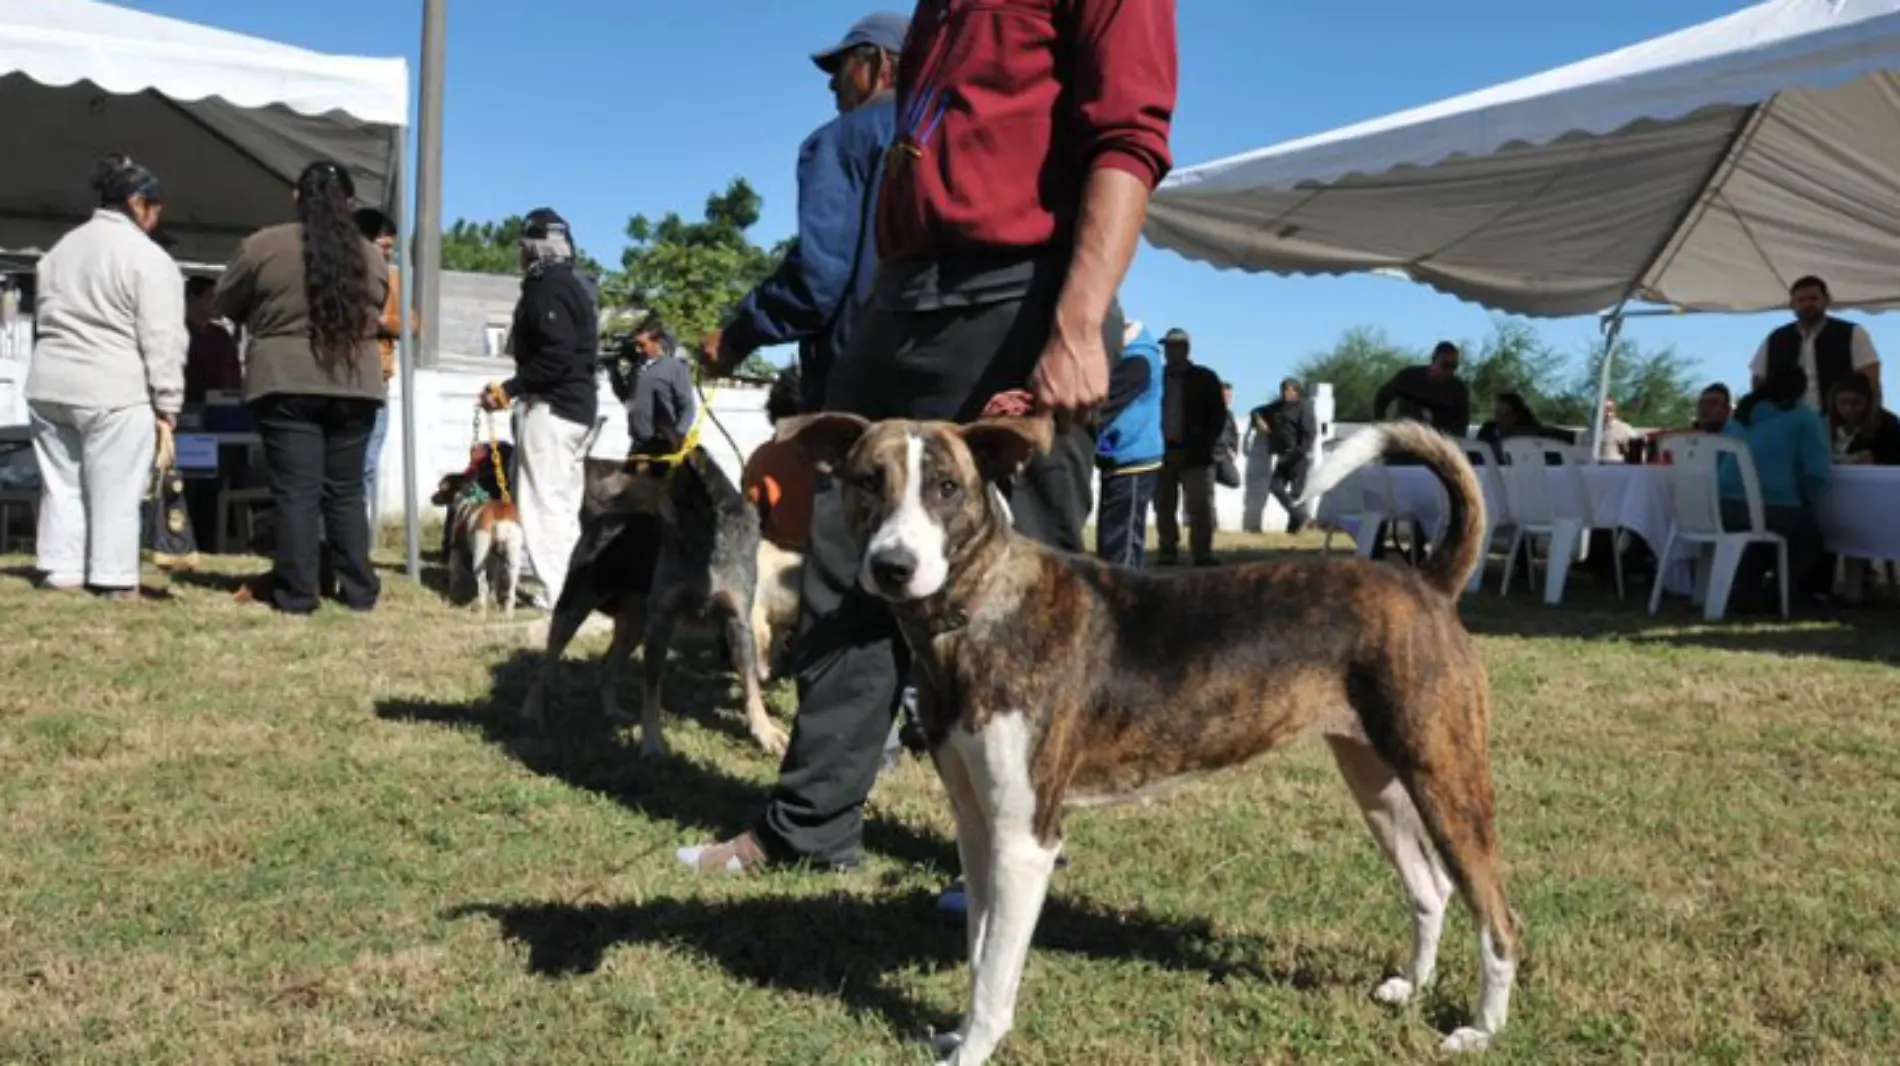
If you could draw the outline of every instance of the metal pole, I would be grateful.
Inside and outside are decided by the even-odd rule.
[[[423,0],[422,43],[418,116],[417,183],[413,231],[417,258],[412,276],[420,327],[416,357],[405,361],[403,381],[406,530],[409,575],[421,581],[419,493],[417,483],[415,365],[437,366],[439,358],[442,155],[442,127],[446,50],[446,0]]]
[[[391,172],[398,223],[397,260],[398,279],[406,287],[399,302],[399,380],[400,384],[405,536],[407,571],[412,580],[421,581],[417,429],[415,391],[416,347],[411,328],[414,319],[411,307],[412,293],[406,288],[413,279],[409,243],[414,233],[409,202],[404,185],[408,138],[405,129],[396,134],[396,159]]]
[[[424,0],[418,124],[418,145],[415,225],[416,229],[417,311],[421,319],[420,356],[422,366],[435,367],[439,360],[442,167],[442,124],[445,80],[446,40],[446,0]]]
[[[1604,326],[1606,338],[1600,370],[1600,377],[1595,409],[1592,420],[1591,451],[1590,462],[1601,463],[1601,443],[1605,429],[1605,405],[1608,399],[1612,366],[1615,356],[1615,348],[1623,322],[1624,305],[1620,303],[1605,321]]]

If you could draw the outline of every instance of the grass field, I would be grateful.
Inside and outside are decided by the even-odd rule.
[[[555,739],[514,738],[504,726],[536,657],[517,634],[487,628],[392,573],[383,609],[361,618],[333,609],[304,624],[229,603],[227,575],[174,580],[165,599],[115,605],[31,590],[15,556],[0,588],[0,1063],[170,1064],[910,1063],[927,1061],[917,1040],[962,1004],[961,931],[932,910],[955,857],[946,807],[927,765],[906,759],[875,791],[866,865],[852,873],[699,880],[674,866],[672,849],[746,825],[776,769],[743,736],[735,692],[702,649],[686,649],[669,682],[671,758],[650,764],[592,718],[595,640],[579,644],[555,704]],[[1486,592],[1465,602],[1492,672],[1500,827],[1527,946],[1511,1027],[1485,1062],[1891,1063],[1900,1060],[1900,674],[1900,622],[1875,609],[1842,623],[1702,627],[1679,607],[1655,621],[1578,580],[1564,609]],[[1077,815],[1032,958],[1017,1028],[998,1061],[1016,1064],[1433,1062],[1439,1038],[1476,1000],[1475,947],[1463,912],[1451,918],[1439,985],[1411,1012],[1388,1014],[1368,994],[1405,957],[1410,924],[1396,879],[1377,855],[1321,745],[1308,744],[1155,805]]]

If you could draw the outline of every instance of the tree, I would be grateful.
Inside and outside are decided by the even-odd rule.
[[[1549,419],[1552,408],[1566,393],[1566,358],[1541,339],[1532,326],[1520,319],[1498,318],[1493,321],[1492,332],[1474,354],[1467,354],[1462,370],[1471,392],[1474,422],[1486,421],[1498,395],[1509,392],[1518,392],[1540,419]]]
[[[1633,425],[1654,428],[1687,426],[1693,419],[1699,390],[1692,361],[1668,346],[1647,352],[1633,340],[1621,339],[1616,343],[1610,374],[1609,398],[1617,402],[1620,418]],[[1593,425],[1604,352],[1598,345],[1581,359],[1584,369],[1578,373],[1560,408],[1561,420],[1574,425]]]
[[[658,314],[679,341],[691,347],[702,335],[721,326],[736,304],[774,268],[787,243],[768,250],[754,243],[746,233],[759,220],[762,200],[744,178],[737,178],[722,191],[708,197],[701,221],[688,221],[672,211],[655,222],[642,213],[629,220],[625,233],[631,245],[621,255],[621,269],[604,287],[614,300]],[[756,353],[739,370],[764,377],[778,370],[771,361]]]
[[[1378,391],[1392,376],[1405,367],[1423,361],[1417,353],[1393,343],[1381,329],[1360,326],[1349,329],[1330,350],[1312,354],[1297,365],[1293,374],[1311,389],[1319,383],[1330,383],[1333,388],[1336,420],[1346,422],[1373,421],[1373,402]]]

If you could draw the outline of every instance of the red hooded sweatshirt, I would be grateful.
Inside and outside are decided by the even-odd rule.
[[[934,259],[966,252],[1035,248],[1071,240],[1087,176],[1097,166],[1133,173],[1152,189],[1170,169],[1169,135],[1177,88],[1175,0],[919,0],[900,61],[897,142],[890,151],[877,213],[879,254],[886,261]]]

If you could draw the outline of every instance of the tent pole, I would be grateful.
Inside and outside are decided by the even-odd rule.
[[[427,367],[438,366],[440,349],[440,291],[443,109],[445,88],[446,32],[445,0],[423,0],[422,46],[419,95],[416,208],[416,280],[417,310],[421,319],[420,362]]]
[[[406,570],[412,580],[421,582],[418,467],[415,386],[416,352],[412,328],[411,292],[407,288],[412,279],[409,244],[413,231],[404,185],[404,162],[407,152],[406,128],[394,132],[396,158],[392,168],[392,186],[398,222],[397,255],[398,279],[405,289],[399,302],[399,332],[398,347],[400,383]]]
[[[1592,418],[1591,450],[1590,463],[1601,463],[1601,442],[1606,428],[1605,407],[1608,400],[1612,367],[1615,357],[1615,349],[1623,323],[1625,308],[1628,302],[1627,296],[1603,322],[1605,340],[1602,358],[1600,362],[1599,381],[1594,412]]]

